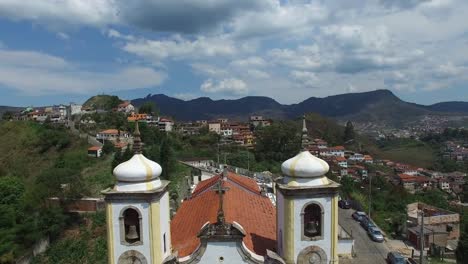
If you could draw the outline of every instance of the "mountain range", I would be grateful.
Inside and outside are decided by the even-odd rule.
[[[246,120],[250,115],[257,114],[268,118],[277,119],[295,118],[306,113],[315,112],[321,115],[339,120],[344,120],[380,122],[385,122],[396,125],[415,120],[424,115],[439,115],[456,114],[468,116],[468,102],[446,102],[429,105],[422,105],[403,101],[389,90],[376,90],[368,92],[341,94],[322,98],[311,97],[299,103],[288,105],[281,104],[269,97],[255,96],[250,96],[232,100],[214,100],[204,97],[186,101],[161,94],[149,95],[144,98],[135,99],[131,102],[137,107],[148,101],[156,103],[162,115],[171,116],[178,120],[184,121],[204,119],[208,120],[221,117],[237,120]]]

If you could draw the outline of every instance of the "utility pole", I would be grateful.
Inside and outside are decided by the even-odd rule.
[[[217,161],[219,167],[220,159],[220,151],[219,146],[219,142],[218,140],[217,147]]]
[[[424,247],[424,239],[425,241],[424,232],[424,211],[422,210],[420,211],[421,215],[421,221],[420,238],[420,264],[423,264],[424,258],[423,259]]]
[[[368,171],[369,183],[369,198],[368,213],[369,221],[371,218],[371,193],[372,189],[371,187],[372,183],[371,179],[372,179],[371,175]]]

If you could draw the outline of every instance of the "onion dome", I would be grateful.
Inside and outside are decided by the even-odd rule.
[[[131,159],[118,165],[113,171],[114,176],[116,177],[118,181],[125,182],[137,182],[150,181],[157,178],[161,175],[162,170],[161,166],[157,163],[148,159],[142,154],[135,154]]]
[[[329,165],[323,160],[314,156],[308,151],[303,151],[294,157],[289,159],[283,163],[281,167],[283,174],[290,177],[307,178],[311,178],[324,176],[329,170]]]
[[[118,191],[147,191],[161,186],[161,182],[159,178],[162,172],[161,166],[157,163],[145,157],[142,153],[142,147],[143,143],[141,142],[138,121],[135,126],[133,149],[135,153],[131,159],[118,165],[113,171],[113,174],[118,181],[114,189]]]

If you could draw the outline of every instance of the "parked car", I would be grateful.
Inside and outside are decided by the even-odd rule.
[[[384,237],[380,230],[378,228],[374,227],[369,227],[368,230],[368,234],[373,241],[378,242],[382,242],[384,241]]]
[[[406,262],[405,258],[398,252],[389,252],[387,255],[387,263],[394,264],[405,264]]]
[[[364,212],[360,211],[355,211],[352,215],[353,219],[360,222],[365,216],[366,218],[366,214]]]
[[[369,228],[376,227],[374,223],[366,216],[365,218],[364,216],[360,222],[361,226],[367,231]]]
[[[348,200],[342,200],[338,201],[338,206],[343,209],[350,209],[351,207],[351,206]]]

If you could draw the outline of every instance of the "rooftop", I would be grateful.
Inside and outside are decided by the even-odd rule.
[[[276,245],[276,211],[269,198],[260,194],[260,190],[255,180],[232,173],[228,173],[227,179],[223,181],[223,188],[228,189],[223,196],[223,203],[224,213],[227,222],[233,223],[234,221],[240,224],[246,232],[243,242],[248,249],[259,255],[265,255],[267,249],[273,250]],[[219,175],[199,183],[192,194],[191,198],[183,202],[171,222],[171,230],[173,249],[178,252],[180,258],[191,255],[197,248],[200,244],[200,239],[196,236],[206,222],[215,223],[217,220],[217,213],[219,206],[218,194],[216,192],[216,186],[219,181],[221,176]]]

